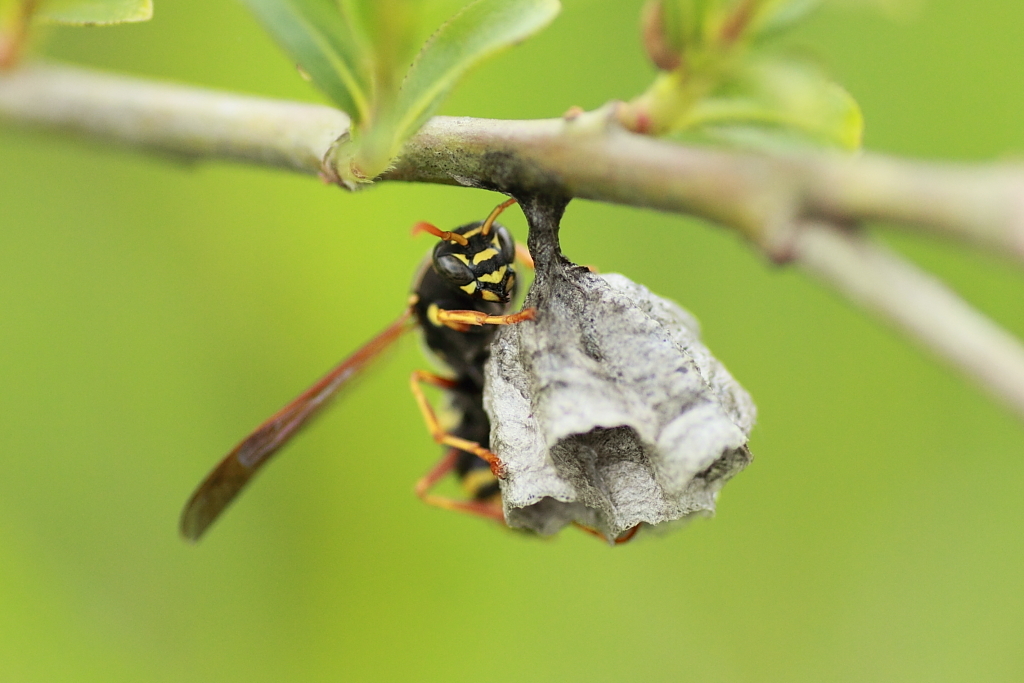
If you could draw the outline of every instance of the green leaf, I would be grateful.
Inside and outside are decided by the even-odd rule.
[[[153,12],[152,0],[44,0],[36,10],[34,16],[37,20],[54,23],[78,25],[105,25],[129,22],[139,22],[151,19]]]
[[[727,0],[663,0],[666,36],[670,43],[675,45],[680,53],[704,46],[712,39],[718,26],[718,20],[725,11],[725,5],[729,4]]]
[[[373,60],[366,44],[348,18],[343,16],[336,0],[243,0],[278,43],[324,93],[357,122],[365,120],[371,113],[371,98],[373,94]]]
[[[398,118],[393,130],[393,140],[397,148],[431,116],[460,77],[473,65],[502,49],[522,41],[547,26],[562,9],[558,0],[477,0],[467,6],[439,29],[423,48],[410,69],[400,90],[395,106]],[[397,153],[398,149],[393,147],[391,154]]]
[[[349,19],[349,24],[358,26],[356,40],[362,41],[370,58],[373,87],[369,115],[364,117],[357,136],[335,148],[331,160],[343,183],[351,187],[370,181],[385,169],[404,144],[434,112],[457,81],[469,68],[487,56],[525,39],[550,23],[561,9],[559,0],[476,0],[468,4],[441,26],[424,45],[398,88],[390,87],[398,81],[391,78],[387,64],[396,65],[394,58],[380,53],[385,44],[392,44],[400,51],[414,31],[409,27],[385,27],[387,16],[373,14],[391,3],[401,4],[404,0],[338,0],[341,14]]]
[[[860,109],[850,94],[812,65],[773,57],[746,64],[735,74],[728,78],[708,96],[695,103],[672,127],[675,131],[691,130],[734,142],[789,146],[798,143],[829,146],[849,150],[858,149],[862,140],[863,119]]]
[[[879,12],[884,16],[893,20],[906,20],[916,15],[924,0],[757,0],[758,5],[751,21],[751,31],[759,38],[769,37],[791,27],[812,11],[825,4],[850,8],[865,8]]]
[[[698,0],[661,0],[661,7],[665,40],[667,44],[680,54],[686,49],[699,42],[703,32],[704,22],[709,2]]]
[[[343,16],[353,29],[357,30],[368,54],[372,55],[372,70],[378,93],[386,98],[397,91],[402,79],[420,44],[417,40],[417,35],[423,8],[423,0],[337,0]]]
[[[822,4],[823,0],[761,0],[751,20],[751,33],[761,38],[776,34],[792,26]]]

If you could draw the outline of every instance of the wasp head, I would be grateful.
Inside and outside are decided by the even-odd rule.
[[[446,240],[438,243],[433,252],[432,261],[435,271],[448,282],[474,297],[490,302],[505,303],[510,302],[515,290],[515,274],[513,267],[515,256],[515,241],[506,228],[498,223],[482,221],[462,226],[451,232],[456,235],[460,235],[463,239]]]

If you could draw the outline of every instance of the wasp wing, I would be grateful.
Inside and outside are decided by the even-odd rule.
[[[321,379],[261,425],[237,446],[216,466],[199,486],[186,504],[180,519],[180,533],[189,541],[197,541],[263,465],[341,389],[354,376],[412,326],[409,322],[411,311],[407,311],[403,316],[335,367]]]

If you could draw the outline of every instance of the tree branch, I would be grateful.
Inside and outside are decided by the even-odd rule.
[[[741,232],[776,260],[794,259],[857,303],[883,316],[1005,400],[1024,418],[1024,346],[929,276],[860,235],[837,228],[877,219],[966,241],[1024,262],[1024,168],[1008,164],[959,166],[913,162],[871,154],[853,157],[822,153],[771,155],[690,147],[627,132],[613,123],[612,105],[568,119],[512,121],[435,117],[412,139],[383,179],[486,187],[513,194],[556,194],[697,215]],[[322,105],[292,103],[157,83],[68,67],[33,65],[0,75],[0,119],[10,124],[49,128],[135,148],[211,160],[222,159],[280,167],[337,180],[332,151],[350,129],[346,114]]]
[[[0,121],[85,135],[89,138],[135,148],[199,159],[242,161],[316,174],[330,145],[349,130],[350,119],[345,113],[326,106],[257,98],[124,77],[72,67],[29,65],[5,74],[0,71]]]
[[[887,320],[899,330],[916,339],[937,355],[949,361],[995,396],[1016,409],[1019,414],[1024,403],[1024,348],[1017,339],[972,307],[940,281],[858,231],[844,230],[826,223],[816,222],[801,227],[793,246],[795,260],[806,270],[834,287],[859,305]]]

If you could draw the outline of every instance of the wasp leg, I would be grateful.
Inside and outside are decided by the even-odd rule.
[[[436,443],[448,446],[474,454],[487,462],[495,476],[503,479],[504,473],[504,466],[498,456],[478,443],[461,438],[444,431],[439,424],[434,411],[423,392],[420,383],[425,382],[441,388],[448,389],[454,388],[458,384],[452,380],[435,375],[426,371],[418,370],[413,372],[410,381],[411,390],[422,413],[428,429]]]
[[[4,70],[14,67],[20,60],[29,36],[29,30],[37,2],[24,2],[14,4],[14,9],[10,12],[5,12],[4,30],[0,34],[0,70]]]
[[[639,523],[614,539],[614,544],[617,545],[623,544],[631,540],[641,528]],[[609,540],[604,534],[597,530],[577,522],[573,522],[574,526],[581,530],[606,542]]]
[[[535,264],[527,246],[518,241],[516,244],[516,254],[517,260],[523,265],[531,270],[535,270]]]
[[[487,324],[500,325],[513,324],[528,320],[534,320],[536,313],[536,309],[528,308],[514,314],[496,316],[473,310],[455,310],[437,309],[436,316],[439,323],[460,331],[467,325],[483,326]]]
[[[416,495],[426,503],[443,509],[480,516],[504,523],[504,515],[501,506],[491,502],[473,500],[469,501],[457,500],[430,494],[430,490],[444,477],[451,472],[458,458],[460,450],[453,447],[433,468],[418,481],[415,487]]]

